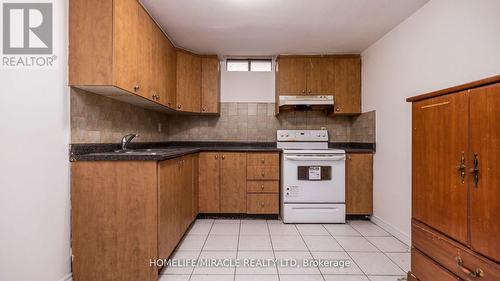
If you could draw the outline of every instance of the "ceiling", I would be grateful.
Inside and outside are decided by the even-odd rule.
[[[296,54],[360,53],[426,3],[429,0],[140,0],[148,11],[162,27],[176,46],[199,53],[232,56],[265,56],[292,53]]]

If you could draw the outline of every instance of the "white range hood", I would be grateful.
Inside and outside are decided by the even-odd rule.
[[[334,104],[334,95],[312,95],[310,96],[279,96],[279,106],[318,106],[316,105],[333,106]]]

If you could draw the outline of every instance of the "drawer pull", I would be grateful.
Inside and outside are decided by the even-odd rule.
[[[474,158],[473,163],[474,167],[469,171],[473,174],[473,178],[475,186],[476,187],[478,187],[479,177],[479,163],[478,154],[474,154]]]
[[[263,178],[265,176],[265,172],[263,172],[261,174]]]
[[[463,265],[463,260],[459,255],[458,257],[457,255],[456,260],[457,265],[461,271],[471,277],[475,278],[484,276],[484,272],[482,269],[478,268],[477,268],[473,271],[467,268]]]
[[[265,164],[265,160],[263,159],[261,159],[261,163],[264,164]]]
[[[461,159],[459,165],[457,165],[456,170],[460,172],[461,182],[463,185],[465,182],[465,175],[466,171],[465,158],[465,152],[462,152],[461,155]]]
[[[261,185],[261,190],[264,190],[265,186],[264,188],[264,185]]]
[[[264,202],[260,202],[260,206],[263,207],[265,206],[265,203]]]

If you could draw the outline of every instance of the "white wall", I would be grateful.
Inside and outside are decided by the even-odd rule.
[[[374,195],[374,221],[384,225],[403,240],[409,241],[411,208],[411,106],[404,101],[408,97],[500,74],[500,0],[432,0],[414,14],[362,53],[363,66],[362,77],[363,111],[377,110],[377,152],[375,156]]]
[[[55,42],[59,63],[58,68],[53,70],[0,70],[0,280],[11,281],[53,281],[64,280],[70,272],[70,197],[68,148],[69,140],[69,92],[67,86],[67,0],[56,0],[54,10]]]
[[[273,68],[271,72],[226,72],[225,61],[221,62],[221,102],[242,102],[265,103],[275,103],[275,82],[274,61],[273,64]]]

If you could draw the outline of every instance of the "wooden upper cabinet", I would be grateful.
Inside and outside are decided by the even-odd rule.
[[[246,153],[221,153],[221,185],[220,189],[221,203],[220,209],[221,213],[246,213],[246,182],[247,178],[246,174],[247,170],[247,162]]]
[[[212,113],[217,114],[219,113],[220,89],[220,64],[218,59],[215,55],[215,57],[202,57],[201,62],[201,71],[202,75],[201,80],[201,113]]]
[[[335,104],[330,114],[353,115],[361,113],[361,58],[357,55],[327,55],[325,56],[283,56],[278,59],[276,70],[276,83],[277,99],[281,95],[334,95]]]
[[[95,60],[85,50],[96,52],[108,52],[108,56],[112,57],[113,53],[115,54],[113,59],[115,67],[108,75],[114,74],[114,82],[112,77],[101,85],[115,85],[124,90],[142,95],[141,86],[141,78],[139,77],[140,59],[139,54],[141,47],[140,37],[141,25],[142,20],[139,11],[141,8],[139,4],[136,0],[126,0],[122,1],[113,1],[114,13],[113,18],[113,10],[106,12],[110,14],[106,16],[107,22],[100,20],[100,24],[96,26],[92,31],[82,33],[87,27],[82,26],[77,22],[70,26],[70,30],[73,30],[74,34],[72,34],[71,39],[76,40],[74,45],[70,40],[70,54],[76,49],[81,49],[82,56],[76,57],[70,62],[70,68],[76,67],[85,60],[89,60],[87,63],[93,64]],[[92,32],[102,27],[110,25],[114,32],[110,38],[114,38],[114,52],[112,45],[108,48],[99,50],[100,48],[98,40],[104,39],[88,37],[88,32]],[[95,11],[95,7],[91,6],[77,11],[71,10],[71,16],[86,14],[91,17],[98,13],[103,12]],[[70,77],[70,84],[87,85],[86,81],[92,81],[91,77],[78,77],[82,80],[76,81]],[[90,48],[75,43],[81,40],[88,42],[92,42]],[[76,1],[71,1],[70,5],[77,5],[84,0],[78,0]],[[72,73],[77,73],[79,69],[72,69]],[[94,0],[86,2],[96,2]],[[89,73],[89,76],[94,74]],[[102,69],[95,69],[98,71]]]
[[[176,73],[177,65],[177,53],[175,48],[171,42],[166,38],[163,40],[165,45],[164,49],[166,60],[166,71],[165,76],[166,90],[165,88],[166,94],[166,103],[168,107],[172,108],[176,108],[176,93],[177,81],[176,83],[177,77],[177,71]]]
[[[220,213],[220,158],[219,153],[207,152],[201,152],[198,159],[200,169],[198,175],[198,180],[199,188],[198,192],[199,196],[198,207],[200,213]]]
[[[500,230],[500,224],[497,216],[500,212],[500,94],[500,84],[493,84],[495,85],[470,90],[470,149],[467,161],[470,196],[470,217],[471,245],[472,249],[500,263],[500,243],[498,237]],[[477,166],[477,184],[474,178],[474,170]],[[461,134],[465,139],[465,132]]]
[[[308,64],[308,59],[304,58],[290,57],[279,57],[277,68],[278,90],[279,95],[306,95],[306,76]]]
[[[413,188],[412,202],[414,218],[444,233],[458,241],[467,244],[468,239],[468,208],[467,181],[469,177],[468,173],[464,173],[463,181],[461,172],[456,169],[462,162],[467,163],[471,161],[467,155],[468,141],[468,97],[467,92],[433,98],[413,103],[413,155],[412,160],[413,172],[412,176]]]
[[[373,154],[369,153],[361,153],[359,154],[348,154],[346,164],[346,213],[349,215],[371,215],[373,212]]]
[[[330,94],[334,94],[335,88],[335,69],[334,60],[331,58],[310,58],[308,61],[308,67],[306,85],[307,83],[307,93],[313,95]]]
[[[201,60],[200,56],[180,50],[177,50],[177,88],[176,90],[177,94],[176,98],[177,106],[177,110],[191,112],[200,112],[201,94]]]
[[[361,58],[337,58],[335,61],[335,71],[334,94],[335,105],[334,106],[334,114],[342,114],[346,115],[353,114],[361,114]]]
[[[71,0],[70,4],[70,23],[69,66],[70,86],[82,89],[148,108],[167,109],[161,105],[168,105],[176,85],[175,72],[175,50],[173,57],[167,53],[174,48],[162,31],[137,0]]]

